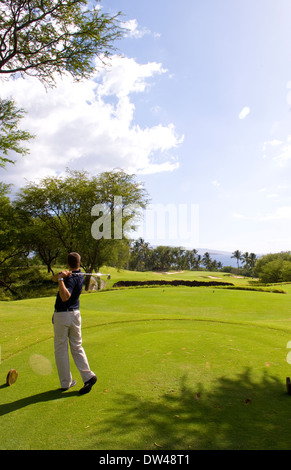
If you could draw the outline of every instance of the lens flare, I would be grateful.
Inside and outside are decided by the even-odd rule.
[[[29,364],[31,368],[36,374],[41,375],[50,375],[53,371],[52,365],[49,359],[44,356],[38,354],[34,354],[32,355],[31,355],[29,360]]]

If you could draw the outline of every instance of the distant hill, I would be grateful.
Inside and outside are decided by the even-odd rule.
[[[212,260],[216,260],[217,262],[221,262],[223,266],[228,266],[237,267],[237,261],[235,258],[231,258],[232,254],[232,252],[221,251],[204,248],[201,248],[197,250],[199,255],[203,256],[205,252],[208,252]]]

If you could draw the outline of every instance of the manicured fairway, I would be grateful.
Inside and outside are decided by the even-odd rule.
[[[1,358],[0,371],[0,449],[143,449],[169,449],[290,449],[291,397],[286,393],[285,376],[291,376],[291,366],[287,362],[287,344],[291,339],[290,295],[208,288],[167,287],[153,288],[125,289],[82,295],[83,342],[91,367],[98,376],[98,381],[89,395],[79,396],[77,392],[82,385],[79,374],[72,361],[72,373],[78,384],[76,388],[62,394],[56,390],[59,386],[53,351],[53,333],[51,321],[54,299],[50,298],[0,303]],[[13,367],[19,371],[18,381],[10,387],[4,387],[7,371]]]

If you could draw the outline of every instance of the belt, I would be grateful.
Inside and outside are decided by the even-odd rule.
[[[75,311],[79,311],[79,308],[69,308],[67,309],[55,310],[55,312],[60,312]]]

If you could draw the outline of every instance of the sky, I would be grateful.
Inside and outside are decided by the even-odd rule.
[[[93,78],[75,84],[68,76],[57,80],[57,87],[47,90],[34,78],[8,80],[0,82],[1,98],[11,97],[28,112],[20,125],[37,136],[30,144],[30,155],[17,158],[16,164],[0,170],[0,180],[14,185],[15,191],[30,181],[38,181],[48,175],[65,175],[66,168],[87,171],[91,175],[117,168],[136,174],[149,193],[151,204],[135,237],[142,236],[152,245],[167,245],[214,250],[252,252],[257,254],[291,250],[291,4],[288,0],[156,0],[103,0],[100,4],[103,11],[112,14],[122,10],[122,19],[128,31],[123,39],[116,43],[118,51],[107,68],[100,68],[100,60]]]

